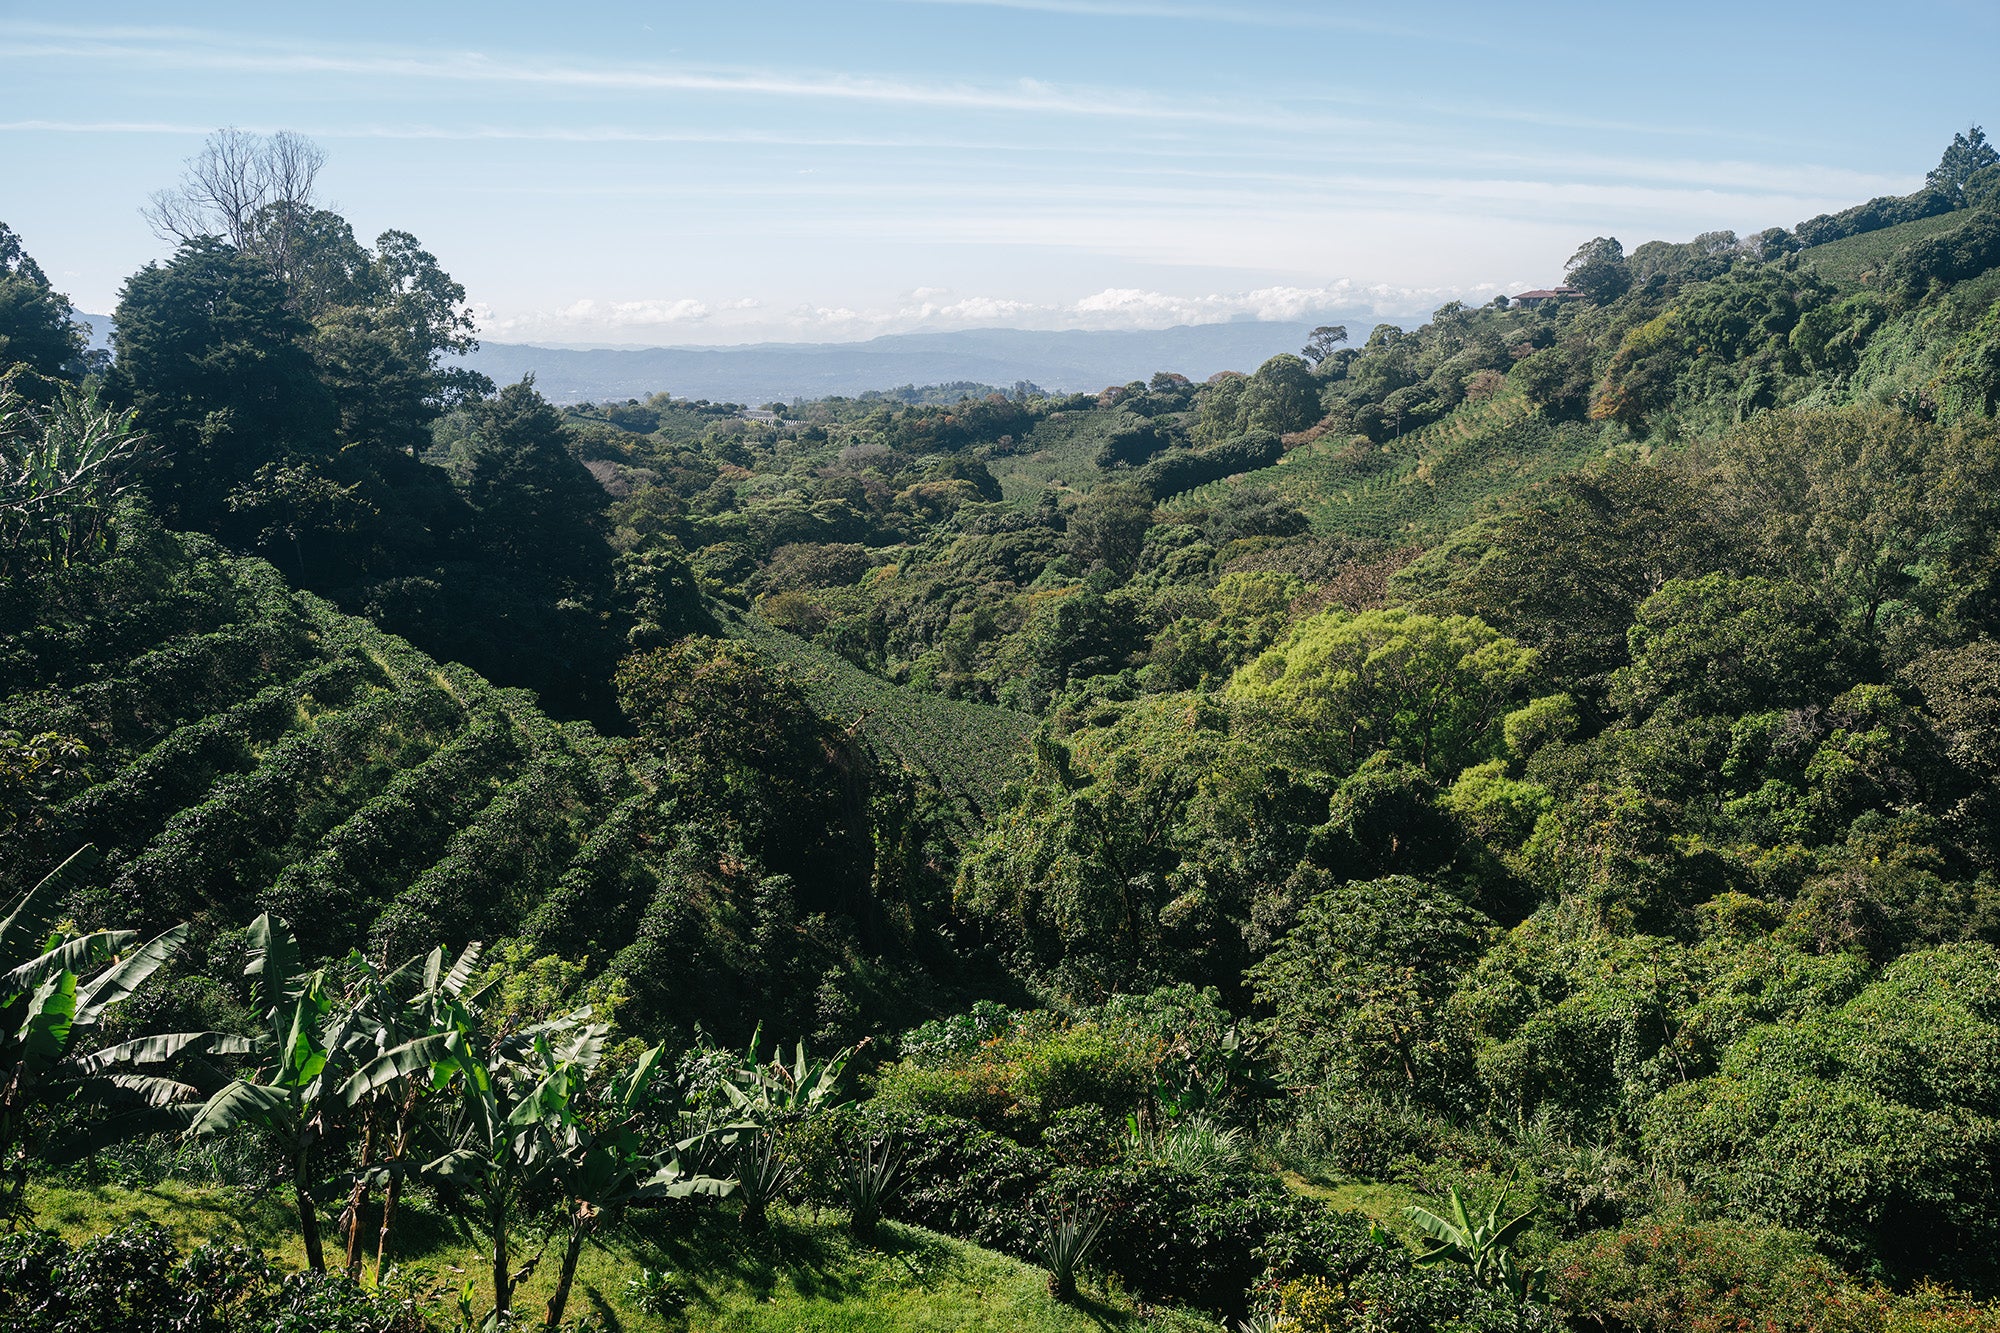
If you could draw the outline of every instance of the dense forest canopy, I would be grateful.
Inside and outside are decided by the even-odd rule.
[[[0,878],[0,1189],[16,1227],[86,1169],[158,1184],[202,1167],[224,1186],[284,1184],[306,1268],[366,1276],[380,1294],[249,1266],[225,1305],[159,1233],[66,1245],[27,1228],[0,1239],[0,1324],[117,1328],[97,1266],[144,1260],[154,1296],[219,1329],[328,1303],[324,1327],[415,1327],[443,1307],[393,1296],[389,1259],[449,1222],[492,1257],[460,1313],[501,1315],[531,1286],[560,1325],[580,1255],[649,1217],[684,1239],[735,1213],[755,1236],[800,1204],[842,1207],[863,1246],[886,1218],[1036,1262],[1062,1301],[1095,1283],[1130,1325],[1319,1329],[1968,1330],[2000,1318],[2000,159],[1978,128],[1955,137],[1921,190],[1744,237],[1579,245],[1558,288],[1365,332],[1323,326],[1300,351],[1199,384],[1171,371],[1083,396],[953,385],[751,409],[672,396],[562,407],[459,366],[476,335],[465,290],[405,231],[363,242],[313,195],[320,150],[296,136],[219,135],[149,212],[175,249],[125,282],[107,362],[15,234],[0,225]]]

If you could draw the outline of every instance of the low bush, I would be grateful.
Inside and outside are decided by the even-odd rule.
[[[279,1272],[259,1252],[239,1246],[203,1245],[182,1259],[164,1227],[140,1222],[95,1238],[71,1250],[52,1233],[26,1232],[0,1236],[0,1328],[10,1333],[124,1333],[136,1329],[170,1329],[177,1333],[425,1333],[429,1326],[410,1299],[373,1295],[342,1275]]]
[[[959,1118],[1031,1143],[1063,1110],[1096,1106],[1120,1116],[1136,1108],[1153,1087],[1152,1051],[1093,1022],[1054,1027],[1044,1016],[1026,1015],[1003,1034],[964,1051],[942,1046],[926,1058],[909,1058],[881,1070],[876,1077],[875,1100],[886,1109]]]
[[[1752,1327],[1772,1333],[1815,1333],[1880,1328],[1879,1322],[1855,1322],[1865,1311],[1843,1274],[1815,1251],[1810,1241],[1797,1233],[1733,1222],[1669,1216],[1615,1231],[1596,1231],[1554,1250],[1547,1265],[1552,1303],[1578,1318],[1590,1318],[1605,1327],[1635,1333],[1719,1333]]]
[[[1001,1135],[962,1121],[899,1110],[871,1108],[853,1119],[848,1132],[856,1138],[864,1134],[893,1135],[904,1150],[901,1188],[883,1207],[884,1216],[955,1235],[1022,1258],[1032,1254],[1037,1243],[1033,1204],[1043,1191],[1052,1169],[1050,1159]]]

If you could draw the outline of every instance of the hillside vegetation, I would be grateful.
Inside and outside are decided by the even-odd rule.
[[[452,360],[472,338],[466,295],[405,232],[366,245],[308,196],[215,225],[127,283],[110,363],[87,356],[67,303],[0,229],[0,880],[0,1326],[65,1333],[164,1318],[187,1330],[733,1327],[1215,1327],[1330,1333],[1736,1330],[1926,1333],[2000,1328],[2000,158],[1976,129],[1952,141],[1922,189],[1745,237],[1580,245],[1552,298],[1444,306],[1418,328],[1316,329],[1300,353],[1197,383],[1171,369],[1090,395],[913,389],[757,411],[670,396],[556,409],[531,384],[484,384]],[[225,132],[210,151],[253,168],[274,144]]]

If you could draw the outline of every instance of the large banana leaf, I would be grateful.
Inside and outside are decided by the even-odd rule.
[[[465,992],[478,966],[483,947],[479,941],[467,944],[440,985],[434,988],[455,999],[466,998]]]
[[[76,1072],[85,1076],[110,1072],[119,1066],[157,1064],[182,1054],[245,1055],[254,1053],[256,1046],[250,1039],[230,1034],[204,1031],[162,1034],[121,1042],[79,1058],[72,1062]]]
[[[130,996],[167,961],[186,939],[187,926],[183,923],[168,930],[129,954],[78,991],[77,1022],[93,1023],[105,1010]]]
[[[213,1095],[199,1110],[188,1129],[190,1136],[203,1137],[225,1133],[245,1125],[280,1127],[288,1125],[297,1115],[297,1103],[293,1094],[282,1088],[236,1080]]]
[[[0,976],[0,1005],[38,986],[52,974],[63,971],[81,973],[97,963],[113,957],[136,936],[132,931],[102,931],[64,941],[52,942],[47,949]]]
[[[147,1106],[158,1108],[191,1101],[199,1096],[199,1088],[170,1078],[132,1074],[114,1074],[101,1081],[109,1088],[139,1097]],[[93,1091],[92,1084],[98,1080],[87,1080],[81,1086],[86,1093]]]
[[[244,973],[257,979],[257,991],[260,1002],[267,1013],[275,1013],[294,993],[300,970],[300,950],[295,936],[285,924],[265,912],[254,921],[248,931],[249,958]]]
[[[346,1104],[352,1106],[368,1095],[399,1080],[421,1073],[428,1075],[453,1056],[456,1032],[435,1032],[407,1041],[389,1049],[364,1064],[343,1082],[339,1091]]]
[[[629,1113],[636,1111],[645,1101],[664,1060],[664,1045],[656,1045],[643,1053],[628,1076],[617,1083],[615,1099],[619,1107]]]
[[[84,872],[95,867],[99,859],[94,847],[86,845],[75,852],[16,899],[0,922],[0,967],[12,968],[42,952],[49,929],[55,919],[61,889]]]
[[[14,1035],[20,1047],[20,1062],[23,1066],[47,1068],[59,1061],[66,1051],[73,1026],[76,1003],[76,978],[74,972],[62,971],[46,979],[30,996],[23,1021]]]

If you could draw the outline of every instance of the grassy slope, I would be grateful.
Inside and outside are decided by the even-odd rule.
[[[1435,538],[1463,524],[1495,500],[1581,463],[1598,449],[1595,429],[1542,419],[1518,392],[1509,388],[1484,403],[1465,405],[1421,430],[1390,442],[1372,457],[1343,438],[1327,437],[1294,450],[1277,464],[1187,492],[1162,506],[1171,513],[1215,502],[1229,487],[1270,487],[1300,506],[1318,531],[1391,540]]]
[[[987,466],[1001,486],[1004,501],[1016,504],[1035,502],[1049,485],[1080,491],[1089,491],[1105,475],[1095,462],[1095,455],[1116,424],[1115,414],[1109,411],[1075,411],[1056,413],[1041,421],[1013,455],[990,459]]]
[[[866,673],[838,656],[749,615],[732,627],[765,655],[792,668],[814,706],[841,725],[860,724],[860,734],[879,755],[892,756],[931,775],[944,790],[963,797],[973,812],[985,814],[997,809],[1002,787],[1025,770],[1025,744],[1034,724],[1027,716],[1002,708],[949,700],[901,687]]]
[[[1968,215],[1963,211],[1955,211],[1845,238],[1805,249],[1799,255],[1801,264],[1814,270],[1823,278],[1839,287],[1850,288],[1866,285],[1869,279],[1896,251],[1913,242],[1949,229],[1964,222]]]
[[[1010,1258],[914,1227],[884,1222],[876,1247],[858,1247],[846,1236],[841,1216],[780,1209],[765,1240],[746,1238],[726,1208],[682,1217],[640,1213],[583,1252],[568,1315],[597,1314],[611,1329],[715,1331],[844,1330],[1062,1333],[1104,1328],[1192,1329],[1205,1326],[1178,1316],[1142,1319],[1115,1297],[1067,1309],[1048,1298],[1044,1273]],[[151,1220],[168,1227],[184,1251],[208,1239],[259,1245],[283,1266],[302,1267],[302,1253],[283,1197],[172,1182],[143,1189],[117,1186],[31,1188],[30,1201],[38,1221],[74,1243],[133,1222]],[[437,1218],[420,1215],[406,1234],[419,1247],[397,1261],[407,1274],[428,1270],[439,1282],[431,1312],[442,1322],[454,1314],[456,1284],[469,1277],[479,1284],[486,1263],[468,1239]],[[661,1321],[635,1306],[625,1284],[644,1267],[683,1274],[694,1298],[684,1319]],[[537,1326],[554,1277],[554,1246],[516,1300],[516,1309]],[[490,1299],[482,1288],[474,1301],[483,1309]]]

